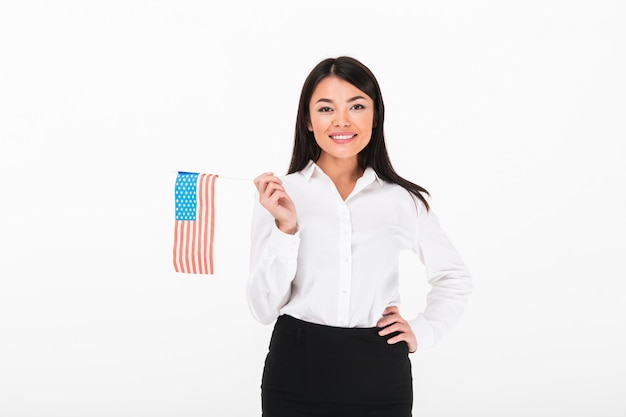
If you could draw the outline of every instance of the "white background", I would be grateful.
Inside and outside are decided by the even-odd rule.
[[[189,170],[249,179],[266,170],[283,174],[289,164],[298,96],[306,74],[324,57],[349,54],[365,62],[379,78],[387,109],[386,137],[393,164],[400,174],[430,189],[435,211],[475,276],[475,290],[466,314],[451,336],[437,348],[413,355],[415,416],[626,416],[626,289],[624,267],[626,240],[626,4],[622,1],[282,1],[0,1],[0,416],[260,416],[260,375],[271,329],[252,320],[245,301],[249,220],[254,188],[250,182],[223,179],[218,182],[214,276],[174,274],[172,264],[174,170]],[[404,313],[411,316],[422,308],[426,289],[419,264],[409,257],[403,260]]]

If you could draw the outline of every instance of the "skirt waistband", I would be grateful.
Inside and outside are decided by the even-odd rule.
[[[293,341],[297,344],[305,343],[311,345],[325,345],[344,346],[348,347],[353,344],[362,345],[366,347],[372,348],[377,345],[383,347],[385,351],[389,351],[390,346],[386,341],[399,333],[395,332],[384,336],[379,335],[380,328],[375,327],[359,328],[348,328],[332,326],[308,322],[289,315],[281,315],[277,320],[275,327],[278,332],[283,332],[292,335]],[[405,343],[397,343],[394,350],[407,351],[408,354],[408,348]]]

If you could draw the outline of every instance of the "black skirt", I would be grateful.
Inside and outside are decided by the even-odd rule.
[[[413,397],[411,366],[406,343],[389,344],[385,341],[394,335],[382,337],[378,335],[379,328],[344,328],[318,325],[285,315],[278,317],[271,339],[262,379],[262,403],[263,417],[335,417],[411,417]]]

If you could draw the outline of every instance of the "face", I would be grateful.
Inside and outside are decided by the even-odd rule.
[[[374,102],[370,97],[350,83],[334,76],[330,76],[320,81],[313,92],[309,105],[310,114],[309,131],[313,132],[315,139],[321,150],[320,157],[317,162],[325,163],[331,159],[355,163],[359,152],[364,149],[371,139],[374,117]]]

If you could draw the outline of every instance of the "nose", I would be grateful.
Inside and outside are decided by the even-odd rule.
[[[348,115],[344,112],[337,112],[336,115],[335,120],[334,122],[335,126],[350,126],[350,123]]]

